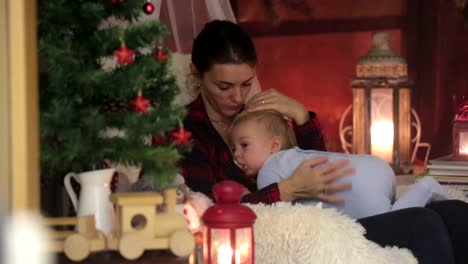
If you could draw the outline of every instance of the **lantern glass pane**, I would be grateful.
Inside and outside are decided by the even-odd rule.
[[[204,226],[203,229],[203,252],[204,260],[206,263],[210,263],[208,258],[210,257],[208,251],[209,242],[211,242],[211,238],[209,237],[210,231],[211,229]]]
[[[235,263],[238,264],[249,264],[253,263],[252,240],[253,242],[252,234],[252,230],[249,226],[248,228],[241,228],[236,230],[236,242],[235,259]]]
[[[468,155],[468,132],[462,131],[464,132],[460,132],[459,141],[459,154],[462,155]]]
[[[211,260],[214,261],[210,263],[216,264],[231,263],[232,257],[233,252],[231,244],[231,236],[230,229],[221,229],[211,228]]]
[[[394,133],[393,116],[393,96],[391,88],[380,88],[371,90],[371,122],[370,127],[371,135],[371,154],[378,156],[391,164],[393,155],[393,137]]]

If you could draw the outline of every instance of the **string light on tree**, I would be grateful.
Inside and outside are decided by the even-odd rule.
[[[149,15],[153,13],[155,9],[154,5],[152,4],[150,0],[147,0],[145,4],[143,5],[143,9],[144,13],[148,14]]]

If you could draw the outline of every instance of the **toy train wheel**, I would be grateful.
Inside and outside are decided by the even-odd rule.
[[[144,251],[143,244],[142,246],[140,238],[141,239],[137,234],[133,233],[128,233],[130,234],[124,234],[119,243],[119,251],[122,256],[127,259],[132,260],[139,258],[143,253]]]
[[[169,248],[173,254],[180,257],[184,257],[189,255],[193,250],[195,244],[193,236],[189,231],[185,230],[179,230],[172,234],[169,241]]]
[[[66,256],[70,259],[74,261],[80,261],[84,259],[89,256],[91,250],[90,247],[90,243],[87,238],[80,234],[74,234],[67,237],[64,243],[64,252]]]

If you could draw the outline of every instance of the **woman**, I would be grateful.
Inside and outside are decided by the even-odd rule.
[[[308,112],[302,104],[272,89],[260,93],[247,100],[247,96],[256,75],[255,70],[257,58],[253,43],[249,36],[236,24],[225,21],[212,21],[206,25],[193,42],[192,55],[192,71],[199,83],[200,93],[199,97],[187,107],[188,113],[183,126],[192,133],[193,148],[191,152],[186,154],[181,162],[182,172],[189,187],[193,190],[211,196],[211,188],[217,182],[228,179],[234,180],[244,185],[247,190],[242,202],[257,203],[270,203],[300,199],[315,199],[333,203],[342,202],[333,193],[351,188],[350,183],[335,183],[336,179],[350,175],[354,172],[345,159],[328,163],[326,158],[313,158],[302,163],[288,178],[259,190],[255,188],[255,180],[248,177],[236,166],[226,141],[227,137],[226,133],[234,117],[242,110],[253,111],[264,109],[275,109],[293,121],[298,146],[304,149],[326,150],[316,113]],[[454,256],[458,263],[466,263],[468,259],[466,251],[468,236],[468,226],[464,226],[468,219],[468,207],[465,203],[450,201],[431,205],[431,209],[421,208],[412,208],[374,216],[358,220],[367,231],[366,237],[383,246],[392,245],[410,248],[421,263],[454,263]]]

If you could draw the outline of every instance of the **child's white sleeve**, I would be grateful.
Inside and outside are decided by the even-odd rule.
[[[281,174],[279,169],[276,169],[272,167],[267,167],[263,166],[260,170],[257,176],[257,189],[261,189],[273,183],[274,183],[278,182],[284,178]]]

